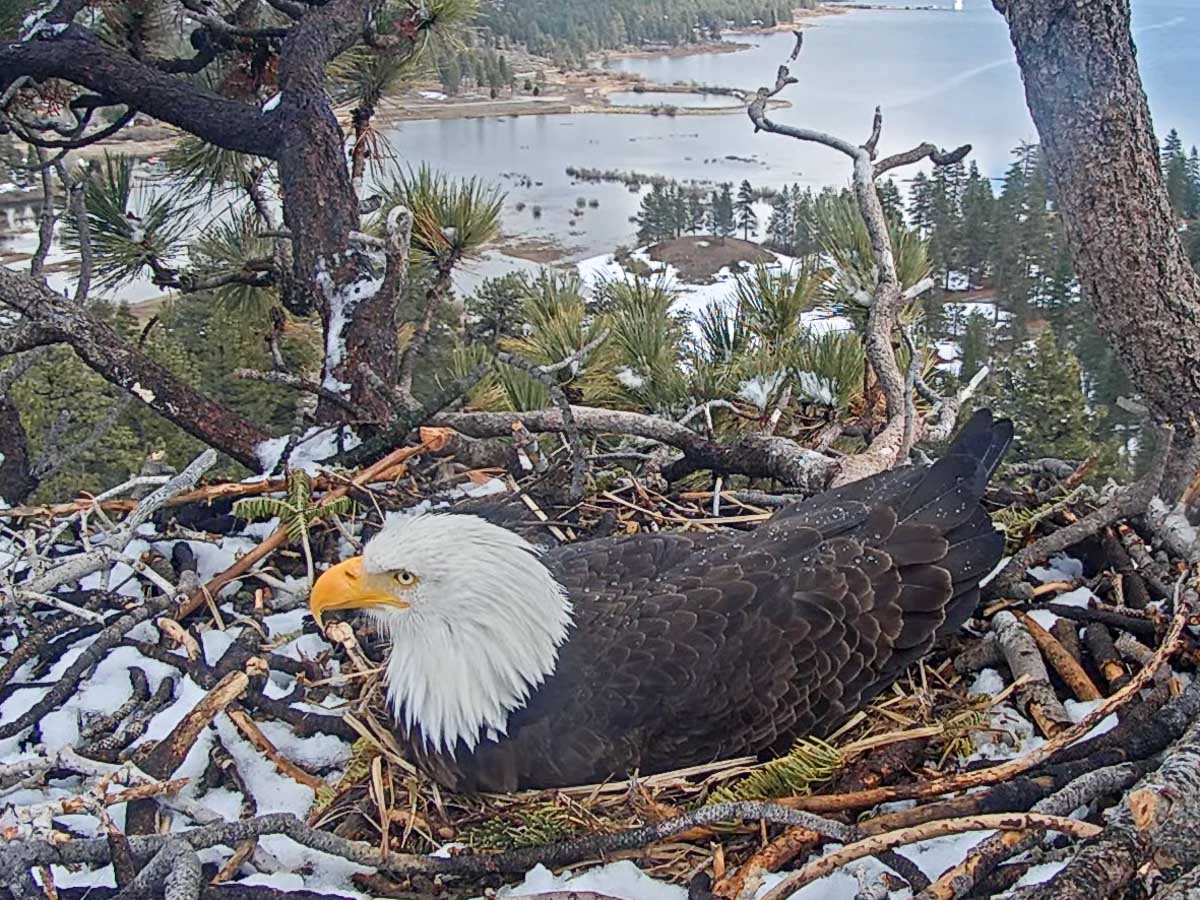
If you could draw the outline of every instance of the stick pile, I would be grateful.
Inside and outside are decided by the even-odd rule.
[[[357,511],[314,524],[299,542],[286,521],[251,528],[230,513],[233,500],[288,491],[289,481],[199,485],[213,458],[207,453],[174,478],[135,479],[100,497],[2,513],[0,661],[0,897],[324,900],[351,890],[378,897],[476,897],[540,864],[553,868],[629,858],[698,898],[784,898],[817,879],[854,879],[856,896],[921,898],[1195,896],[1200,851],[1200,684],[1195,680],[1198,573],[1160,548],[1146,516],[1119,520],[1067,546],[1068,555],[989,601],[964,634],[926,660],[826,742],[805,743],[776,763],[736,760],[627,782],[505,797],[451,797],[441,793],[400,755],[379,704],[379,644],[368,630],[340,623],[319,636],[306,613],[308,554],[323,562],[367,538],[384,512],[427,500],[508,510],[513,526],[544,543],[663,528],[753,528],[794,498],[762,491],[685,490],[665,497],[630,477],[609,480],[564,509],[500,471],[466,471],[438,457],[448,438],[433,428],[355,476],[332,471],[311,479],[314,509],[349,496]],[[1011,531],[1026,545],[1089,516],[1074,500],[1042,516],[1046,492],[1003,486],[997,518],[1033,524]],[[916,846],[946,850],[940,862],[913,850]],[[461,849],[431,857],[448,843]]]

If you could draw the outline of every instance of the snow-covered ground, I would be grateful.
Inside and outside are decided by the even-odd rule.
[[[712,304],[727,302],[733,294],[737,275],[728,267],[722,267],[710,283],[697,284],[685,281],[673,264],[654,261],[650,258],[647,246],[633,251],[629,256],[646,267],[656,277],[660,277],[677,293],[673,310],[688,313],[692,318]],[[575,265],[583,285],[590,289],[605,281],[620,280],[628,276],[626,271],[611,253],[584,259]],[[846,331],[852,328],[851,320],[826,308],[819,308],[803,314],[802,320],[816,334],[832,331]],[[791,271],[800,265],[799,259],[772,252],[774,259],[767,267],[781,271]]]

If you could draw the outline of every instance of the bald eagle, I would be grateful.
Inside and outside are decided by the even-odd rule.
[[[787,507],[752,532],[658,533],[598,539],[541,550],[510,530],[471,515],[424,513],[389,523],[365,546],[363,554],[335,565],[317,579],[309,604],[319,625],[328,610],[367,607],[392,643],[385,669],[387,701],[399,740],[415,761],[447,789],[463,791],[561,787],[670,770],[731,757],[786,753],[798,737],[827,735],[969,617],[979,600],[979,585],[1002,558],[1003,540],[981,504],[982,494],[1013,437],[1011,423],[978,411],[938,462],[886,472]]]

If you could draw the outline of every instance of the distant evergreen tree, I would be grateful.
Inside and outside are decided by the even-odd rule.
[[[994,241],[994,228],[993,223],[995,200],[990,181],[981,175],[976,162],[971,162],[961,201],[962,221],[960,235],[961,247],[957,255],[970,288],[981,286],[989,271],[991,254]]]
[[[465,303],[469,321],[468,336],[472,342],[482,342],[494,349],[501,338],[519,336],[521,323],[519,312],[522,302],[529,292],[529,282],[524,273],[509,273],[499,277],[485,279]]]
[[[1195,207],[1195,186],[1188,170],[1188,159],[1184,152],[1182,142],[1177,130],[1171,128],[1161,150],[1160,157],[1171,205],[1180,216],[1186,216],[1190,208]]]
[[[447,95],[454,96],[458,94],[461,86],[462,72],[458,59],[451,55],[439,69],[439,80],[444,91]]]
[[[1014,440],[1014,460],[1030,460],[1045,456],[1080,462],[1094,452],[1093,421],[1095,414],[1089,410],[1084,393],[1081,368],[1077,359],[1069,350],[1059,347],[1052,329],[1046,328],[1036,340],[1022,344],[1004,365],[997,366],[989,393],[997,410],[1021,423]]]
[[[820,241],[816,226],[816,200],[811,190],[806,188],[802,191],[798,185],[793,185],[792,192],[793,205],[794,237],[793,245],[795,253],[800,256],[810,256],[821,251]]]
[[[637,217],[638,231],[638,240],[643,243],[654,243],[673,236],[671,224],[672,212],[672,202],[663,183],[654,183],[649,191],[643,196]]]
[[[710,205],[709,216],[709,226],[712,233],[723,238],[731,236],[736,233],[732,187],[731,183],[723,183],[719,190],[713,192]]]
[[[960,344],[961,358],[959,377],[962,382],[967,383],[990,359],[993,330],[991,321],[987,315],[975,309],[967,318]]]
[[[900,191],[892,177],[878,183],[877,188],[878,195],[885,214],[892,220],[898,222],[904,222],[904,204]]]
[[[1200,153],[1194,145],[1187,160],[1186,170],[1188,182],[1188,192],[1185,215],[1190,220],[1200,219]]]
[[[785,187],[771,199],[771,214],[767,228],[767,244],[777,251],[789,254],[795,254],[795,209],[789,188]]]
[[[993,278],[999,303],[1012,314],[1011,326],[1015,337],[1024,336],[1030,317],[1030,308],[1037,293],[1037,283],[1040,271],[1037,265],[1037,256],[1046,250],[1047,229],[1047,185],[1040,165],[1037,145],[1023,144],[1014,151],[1015,159],[1006,174],[1000,196],[995,205],[996,236],[993,254]]]
[[[706,218],[706,211],[702,196],[696,190],[688,193],[687,206],[687,230],[694,234],[704,229]]]
[[[758,220],[753,207],[755,197],[753,189],[748,180],[742,180],[734,207],[736,227],[743,229],[743,240],[749,240],[751,230],[757,230]]]
[[[923,237],[928,238],[934,226],[934,202],[932,185],[926,173],[922,170],[913,177],[910,191],[909,214],[909,224]]]

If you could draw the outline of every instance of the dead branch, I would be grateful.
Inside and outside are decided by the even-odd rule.
[[[1184,628],[1194,613],[1196,600],[1186,594],[1181,594],[1170,628],[1150,664],[1137,673],[1126,686],[1105,700],[1079,722],[1061,731],[1043,745],[1020,757],[986,769],[945,776],[915,784],[871,789],[843,794],[790,798],[779,802],[791,808],[820,812],[841,812],[899,800],[924,799],[1006,780],[1038,767],[1088,733],[1107,716],[1119,710],[1152,681],[1156,671],[1184,647]]]
[[[38,701],[14,720],[0,724],[0,739],[6,739],[17,735],[36,724],[45,715],[62,704],[78,687],[83,678],[137,625],[158,615],[171,604],[172,598],[160,596],[147,601],[140,607],[125,614],[100,632],[96,637],[64,672],[50,690]]]
[[[1001,863],[1035,846],[1040,837],[1037,832],[1005,830],[980,842],[961,863],[950,868],[918,896],[915,900],[955,900],[968,894]],[[1044,815],[1066,816],[1102,797],[1125,790],[1144,774],[1144,766],[1128,763],[1091,771],[1074,780],[1052,795],[1034,804],[1030,811]]]
[[[1021,614],[1020,620],[1043,655],[1072,691],[1078,700],[1085,701],[1100,700],[1103,695],[1079,662],[1053,634],[1042,627],[1037,621],[1027,614]]]
[[[1167,755],[1161,768],[1140,781],[1108,817],[1108,824],[1097,841],[1082,848],[1062,871],[1024,895],[1037,900],[1091,900],[1119,895],[1149,857],[1153,867],[1179,866],[1190,868],[1200,862],[1200,721],[1192,725]]]
[[[287,528],[279,528],[253,550],[239,558],[235,564],[216,576],[181,602],[174,618],[181,620],[205,603],[207,597],[215,597],[222,588],[241,577],[257,563],[286,542],[289,537]],[[434,429],[429,429],[427,438],[418,446],[397,449],[363,471],[349,483],[329,491],[318,501],[318,505],[325,505],[347,494],[353,489],[369,484],[382,473],[423,452],[437,449],[444,444],[444,437]]]
[[[340,408],[356,420],[362,418],[362,411],[347,398],[317,383],[295,374],[277,370],[261,371],[239,367],[232,373],[233,377],[244,380],[251,380],[288,387],[315,395],[321,399]]]
[[[1119,689],[1128,683],[1129,676],[1114,643],[1112,636],[1107,627],[1103,624],[1096,622],[1087,625],[1084,631],[1084,641],[1096,666],[1111,689]]]
[[[941,836],[979,830],[1001,829],[1014,830],[1054,830],[1082,839],[1094,837],[1103,830],[1098,826],[1065,817],[1035,813],[1005,813],[940,820],[886,834],[874,836],[847,846],[810,863],[797,872],[786,877],[764,896],[763,900],[784,900],[805,885],[836,871],[847,863],[891,849]]]
[[[1071,724],[1070,718],[1055,694],[1037,645],[1029,632],[1012,613],[1003,610],[992,619],[992,626],[998,644],[1015,679],[1019,680],[1017,695],[1021,704],[1045,736],[1053,737]]]
[[[833,459],[804,448],[787,438],[750,434],[726,445],[717,443],[686,427],[657,416],[594,407],[572,406],[572,414],[581,434],[633,436],[659,442],[683,451],[684,456],[666,468],[662,475],[670,482],[698,469],[710,469],[726,474],[740,474],[775,478],[788,485],[815,492],[826,488],[838,465]],[[511,436],[513,422],[519,422],[530,431],[542,433],[563,433],[566,427],[559,409],[546,409],[526,412],[495,412],[447,413],[437,417],[433,424],[447,427],[473,438],[494,438]]]
[[[1008,593],[1023,580],[1028,569],[1042,562],[1051,555],[1093,535],[1120,520],[1140,515],[1146,511],[1161,485],[1173,443],[1174,430],[1169,424],[1160,427],[1160,438],[1155,459],[1143,477],[1120,491],[1102,506],[1078,521],[1041,538],[1028,545],[1015,554],[984,590],[986,597],[995,598]]]
[[[547,365],[537,365],[515,354],[505,351],[497,351],[496,356],[497,361],[521,370],[545,386],[560,414],[571,458],[571,479],[567,497],[569,504],[575,504],[583,497],[587,467],[587,459],[580,429],[574,417],[572,407],[562,387],[553,374],[569,367],[574,373],[586,360],[587,356],[607,339],[608,329],[600,329],[599,333],[582,347],[559,362]]]
[[[307,786],[316,792],[325,786],[325,782],[305,771],[285,757],[271,742],[244,710],[234,706],[227,710],[227,714],[244,737],[265,755],[281,773]]]
[[[900,371],[891,339],[902,307],[911,297],[905,295],[900,283],[888,226],[875,181],[883,172],[928,158],[936,166],[959,162],[972,149],[968,144],[947,155],[929,143],[874,164],[882,123],[882,112],[876,107],[870,139],[862,147],[823,132],[775,123],[766,116],[767,101],[796,81],[785,64],[778,69],[774,86],[759,88],[747,111],[756,131],[764,131],[807,142],[818,143],[844,154],[852,161],[854,195],[866,228],[877,273],[864,341],[868,363],[875,374],[886,403],[887,423],[863,453],[844,459],[833,479],[833,487],[849,483],[892,467],[910,445],[921,437],[906,400],[905,377]]]

